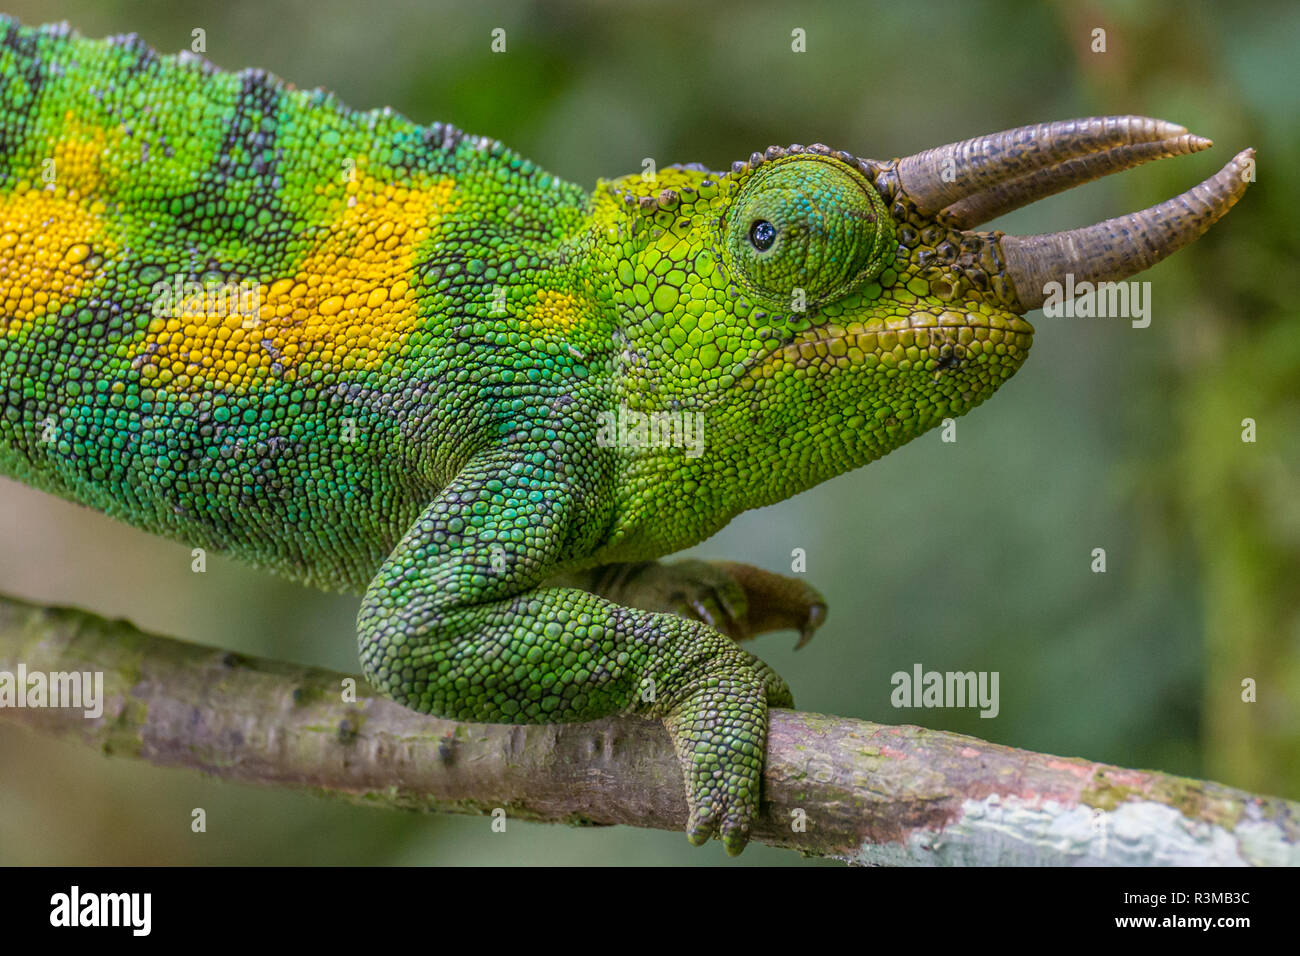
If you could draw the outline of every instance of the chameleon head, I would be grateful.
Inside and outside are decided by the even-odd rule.
[[[1206,148],[1210,143],[1171,123],[1139,117],[1105,117],[1025,127],[957,143],[883,163],[818,146],[771,148],[719,175],[696,168],[664,169],[652,188],[627,179],[622,198],[638,221],[623,246],[615,302],[622,307],[627,362],[621,380],[627,402],[651,409],[687,407],[702,409],[708,442],[700,464],[675,467],[699,471],[702,485],[711,469],[750,475],[744,508],[775,501],[878,457],[987,399],[1025,360],[1034,331],[1022,316],[1053,294],[1052,283],[1117,281],[1145,269],[1197,237],[1230,208],[1246,189],[1253,152],[1245,150],[1215,176],[1173,200],[1141,212],[1063,233],[1018,237],[973,228],[1015,208],[1117,170]]]

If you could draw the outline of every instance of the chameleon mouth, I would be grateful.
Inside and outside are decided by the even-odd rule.
[[[1139,116],[1109,116],[1025,126],[928,150],[878,167],[885,178],[896,180],[900,197],[909,200],[922,215],[937,216],[960,229],[967,229],[1049,195],[1153,160],[1197,152],[1213,145],[1210,140],[1189,133],[1183,126]],[[1120,280],[1144,270],[1199,237],[1237,202],[1253,179],[1254,149],[1245,149],[1211,178],[1178,196],[1142,211],[1063,232],[1025,236],[997,236],[1017,311],[1036,309],[1048,296],[1047,286],[1072,275],[1076,283]]]
[[[967,313],[955,311],[938,312],[915,312],[897,319],[864,323],[831,324],[803,331],[783,346],[787,348],[812,342],[830,342],[870,334],[877,336],[914,330],[931,329],[958,331],[963,329],[1012,332],[1033,335],[1033,326],[1021,316],[996,314],[988,315]]]
[[[856,367],[872,364],[870,356],[882,364],[890,364],[884,356],[894,356],[896,361],[920,361],[928,354],[944,364],[952,359],[984,350],[1005,355],[1009,352],[1027,354],[1035,331],[1030,323],[1017,315],[970,315],[958,312],[925,313],[919,312],[892,321],[823,326],[802,332],[750,365],[749,374],[764,377],[772,374],[782,366],[837,365]],[[915,360],[908,357],[910,349],[916,349]]]

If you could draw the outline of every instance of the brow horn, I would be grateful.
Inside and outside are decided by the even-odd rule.
[[[946,207],[942,212],[957,228],[967,228],[984,223],[1030,203],[1102,177],[1152,161],[1197,152],[1212,145],[1212,141],[1186,132],[1166,139],[1118,146],[1040,169],[978,192]]]
[[[1160,120],[1137,116],[1108,116],[1064,121],[1020,127],[938,147],[898,160],[897,170],[900,186],[922,214],[931,215],[986,191],[998,192],[1009,183],[1034,173],[1110,150],[1180,139],[1189,133],[1184,127]],[[1045,191],[1024,196],[1024,203],[1051,193]],[[1194,136],[1187,143],[1187,151],[1197,148]],[[1051,175],[1038,179],[1038,183],[1053,184]],[[966,221],[971,226],[982,220]]]

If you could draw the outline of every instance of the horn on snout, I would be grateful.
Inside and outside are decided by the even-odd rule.
[[[1001,247],[1010,280],[1020,305],[1027,311],[1039,307],[1047,297],[1045,287],[1071,273],[1076,283],[1120,280],[1144,270],[1201,236],[1239,200],[1250,183],[1243,175],[1254,158],[1254,149],[1245,149],[1211,178],[1178,196],[1150,208],[1093,225],[1056,233],[1002,237]]]
[[[953,227],[969,229],[1019,207],[1089,181],[1154,160],[1197,152],[1212,145],[1211,141],[1192,134],[1180,125],[1140,116],[1110,116],[1026,126],[942,146],[898,160],[895,167],[900,191],[924,215],[938,215]],[[1253,164],[1254,150],[1244,150],[1214,176],[1180,196],[1143,211],[1074,230],[1026,237],[1003,236],[1000,243],[1008,277],[1020,304],[1027,311],[1043,304],[1046,285],[1072,273],[1076,282],[1118,280],[1143,270],[1200,236],[1235,204],[1250,183],[1244,174]]]

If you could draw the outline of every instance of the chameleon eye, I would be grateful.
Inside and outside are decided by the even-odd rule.
[[[774,243],[776,236],[776,229],[771,223],[764,220],[756,220],[751,227],[749,234],[750,241],[754,248],[761,252],[768,250]]]
[[[788,303],[795,289],[802,289],[807,303],[813,305],[843,296],[868,279],[880,273],[895,246],[891,220],[877,191],[868,181],[846,165],[829,157],[807,155],[790,157],[762,166],[743,182],[722,222],[722,255],[731,276],[753,296],[775,303]]]

